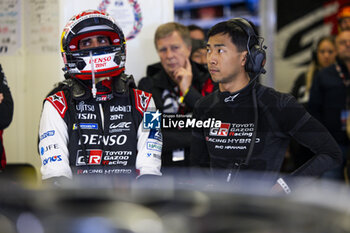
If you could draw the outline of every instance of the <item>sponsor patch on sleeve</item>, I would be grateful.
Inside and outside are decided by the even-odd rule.
[[[151,129],[149,133],[149,137],[150,139],[154,139],[161,142],[162,140],[162,135],[160,131],[160,130]]]
[[[150,102],[152,94],[145,92],[141,90],[136,89],[132,89],[134,90],[135,100],[135,106],[138,111],[143,115],[143,112],[145,112]]]
[[[156,152],[161,152],[162,150],[162,145],[160,143],[154,142],[147,142],[147,149],[149,150],[158,151]]]
[[[63,91],[60,91],[46,98],[55,108],[58,112],[62,118],[64,118],[67,108],[67,102],[64,94]]]

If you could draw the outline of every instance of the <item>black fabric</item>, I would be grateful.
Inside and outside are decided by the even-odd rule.
[[[146,76],[148,77],[152,76],[156,74],[160,71],[162,70],[162,66],[160,62],[156,63],[155,63],[147,66],[146,71]]]
[[[256,86],[258,106],[258,120],[257,135],[252,156],[247,167],[242,167],[242,170],[261,171],[267,174],[275,173],[277,175],[280,171],[291,136],[300,143],[315,152],[315,156],[300,168],[295,171],[290,175],[311,176],[318,176],[327,170],[336,167],[341,161],[341,152],[335,141],[323,126],[310,115],[291,95],[280,93],[258,84]],[[222,122],[220,127],[193,129],[191,152],[191,165],[195,167],[209,167],[213,169],[228,169],[231,164],[240,163],[245,160],[249,149],[253,131],[255,130],[252,91],[253,86],[236,93],[222,93],[217,91],[198,101],[193,114],[193,118],[205,120],[209,118],[214,118]]]
[[[13,101],[11,93],[7,83],[7,81],[1,66],[0,64],[0,93],[3,93],[4,98],[1,104],[0,105],[0,113],[1,111],[0,118],[0,129],[4,129],[8,127],[12,120],[13,114]]]
[[[309,112],[325,126],[329,131],[338,143],[344,145],[349,145],[349,140],[346,134],[345,127],[345,122],[342,122],[341,117],[342,110],[346,110],[346,88],[343,81],[339,75],[336,69],[336,65],[334,64],[320,71],[315,77],[311,88],[308,108]],[[346,68],[340,63],[345,79],[350,80],[350,75]]]
[[[291,92],[292,95],[298,100],[303,98],[305,94],[306,89],[306,73],[304,72],[298,76],[294,82]],[[300,102],[299,100],[298,102]]]
[[[189,166],[189,156],[191,140],[191,131],[187,129],[162,129],[163,138],[162,161],[162,168],[176,166]],[[151,93],[155,102],[156,107],[163,113],[168,111],[172,108],[176,110],[176,106],[169,106],[168,100],[173,97],[171,105],[176,105],[180,94],[177,89],[176,85],[166,73],[162,66],[160,70],[155,75],[142,78],[139,83],[138,88]],[[193,76],[192,85],[189,91],[184,98],[184,104],[179,106],[175,113],[187,114],[191,114],[196,102],[202,97],[201,92],[205,82],[209,78],[209,73],[201,66],[196,63],[191,62]],[[177,162],[172,161],[172,156],[173,150],[181,149],[185,148],[185,160]],[[165,93],[169,98],[164,97]]]
[[[0,93],[2,93],[4,98],[1,103],[0,106],[0,130],[2,131],[3,130],[9,126],[12,120],[13,116],[14,105],[11,93],[4,73],[0,64]],[[0,169],[4,169],[4,167],[6,163],[5,151],[3,145],[3,143],[2,132],[1,132],[0,139]]]
[[[299,144],[293,139],[292,139],[290,144],[289,147],[290,157],[290,161],[289,168],[286,168],[287,170],[299,167],[313,157],[313,153],[307,148]],[[307,72],[302,72],[296,79],[291,90],[291,94],[297,99],[298,103],[302,104],[308,110],[308,106],[309,96],[306,96],[306,78]],[[315,77],[319,70],[315,70],[313,78],[314,77]]]

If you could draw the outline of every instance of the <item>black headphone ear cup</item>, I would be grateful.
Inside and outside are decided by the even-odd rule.
[[[248,52],[247,56],[247,60],[245,65],[245,69],[247,72],[254,73],[260,73],[263,68],[266,62],[266,53],[264,49],[263,49],[258,45],[254,45],[254,46],[250,48],[250,55]]]

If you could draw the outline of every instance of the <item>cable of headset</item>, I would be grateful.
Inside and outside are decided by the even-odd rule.
[[[253,85],[252,90],[253,109],[254,113],[254,128],[247,156],[244,162],[240,161],[238,162],[240,163],[234,162],[232,162],[229,166],[229,172],[227,176],[226,181],[228,183],[235,179],[235,178],[238,174],[243,164],[244,167],[248,167],[249,162],[251,158],[254,148],[257,134],[258,122],[258,108],[256,92],[256,87],[255,89],[256,84],[256,80],[262,72],[260,72],[248,83],[249,84],[240,91],[242,91],[247,88],[251,85]]]

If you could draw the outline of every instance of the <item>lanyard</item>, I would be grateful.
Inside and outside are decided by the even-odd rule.
[[[335,63],[335,67],[346,88],[346,109],[350,109],[350,80],[346,78],[340,66],[336,61]]]

